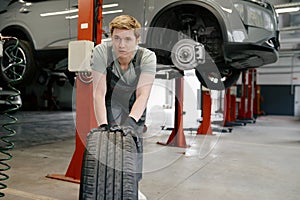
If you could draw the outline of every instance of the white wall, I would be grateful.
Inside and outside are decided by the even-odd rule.
[[[257,83],[260,85],[300,85],[300,53],[293,55],[287,55],[281,54],[277,62],[273,64],[264,66],[257,69]]]
[[[148,102],[147,109],[146,122],[147,126],[155,127],[158,128],[158,127],[173,128],[174,124],[175,102],[175,79],[169,80],[155,79],[153,87]],[[198,120],[199,120],[201,116],[200,105],[200,92],[199,94],[200,87],[200,83],[195,75],[194,70],[190,70],[185,72],[184,81],[184,91],[183,110],[185,113],[183,116],[183,128],[198,128],[199,124]]]

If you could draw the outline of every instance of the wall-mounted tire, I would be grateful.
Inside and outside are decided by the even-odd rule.
[[[138,198],[137,164],[137,150],[135,142],[131,135],[125,136],[120,132],[108,132],[95,129],[88,134],[86,148],[83,159],[79,199],[82,200],[137,200]]]
[[[37,69],[32,48],[28,41],[23,40],[19,40],[18,46],[16,46],[16,40],[10,39],[4,43],[3,48],[3,56],[0,60],[1,66],[0,74],[2,78],[5,82],[9,82],[16,85],[25,84],[31,84],[35,80],[37,73]],[[20,74],[21,77],[22,75],[22,79],[18,80]]]

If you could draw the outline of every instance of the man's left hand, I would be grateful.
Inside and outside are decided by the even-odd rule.
[[[138,133],[137,131],[139,127],[137,123],[134,118],[130,117],[128,117],[124,123],[122,127],[123,135],[125,136],[129,134],[130,134],[135,138],[138,140],[139,136],[138,138]]]

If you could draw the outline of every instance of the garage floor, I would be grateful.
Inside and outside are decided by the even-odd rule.
[[[189,131],[185,131],[186,143],[190,145],[190,148],[167,147],[156,144],[157,141],[166,142],[171,131],[162,131],[153,123],[145,134],[144,175],[140,188],[149,200],[180,200],[184,199],[195,200],[203,199],[208,200],[264,200],[268,199],[277,200],[295,200],[300,198],[300,120],[292,117],[265,116],[258,118],[255,124],[248,124],[244,126],[234,127],[232,133],[214,132],[214,136],[195,135]],[[11,152],[13,156],[12,160],[8,162],[13,168],[7,172],[10,176],[10,180],[3,182],[9,185],[7,189],[1,191],[5,193],[8,200],[73,200],[78,199],[79,184],[46,178],[46,174],[65,174],[75,147],[75,133],[74,120],[72,112],[20,112],[14,115],[20,120],[13,126],[17,132],[14,138],[15,147]],[[1,124],[7,120],[4,116],[0,116]],[[5,130],[1,129],[1,134],[5,134]]]

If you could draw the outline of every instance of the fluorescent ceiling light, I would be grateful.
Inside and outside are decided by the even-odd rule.
[[[124,11],[122,10],[114,10],[112,11],[106,11],[102,12],[102,15],[112,14],[116,13],[120,13]],[[78,18],[78,15],[75,15],[71,16],[66,16],[65,19],[74,19]]]
[[[78,15],[75,15],[71,16],[66,16],[65,19],[74,19],[78,18]]]
[[[59,11],[55,12],[41,13],[40,16],[42,17],[53,16],[58,15],[62,15],[67,14],[74,13],[78,12],[78,9],[72,9],[74,10]]]
[[[62,15],[66,14],[77,13],[78,11],[78,9],[72,9],[70,10],[69,10],[53,12],[43,13],[39,15],[42,17],[53,16],[58,15]],[[124,11],[122,10],[116,10],[112,11],[103,11],[102,13],[103,15],[108,14],[119,13]],[[103,5],[103,8],[110,8],[119,6],[119,4],[115,3],[113,4],[109,4]],[[70,17],[66,17],[70,19],[71,19]],[[72,18],[77,18],[75,17],[77,16],[73,17]]]
[[[276,9],[276,13],[280,14],[285,13],[296,12],[300,10],[300,7],[289,7],[287,8],[280,8]]]
[[[115,3],[113,4],[109,4],[103,5],[103,8],[107,8],[116,7],[120,5],[116,3]]]
[[[124,11],[122,10],[114,10],[110,11],[103,11],[102,14],[103,15],[109,14],[120,13]]]

